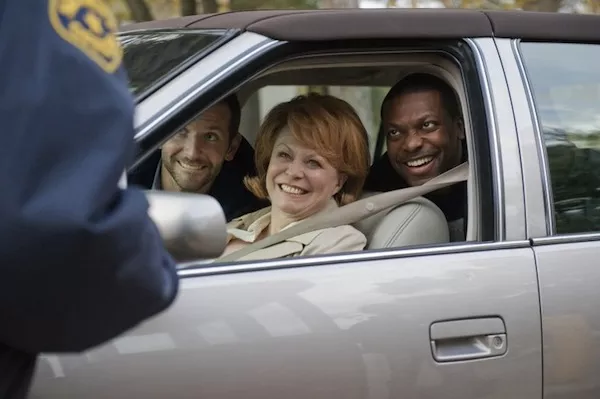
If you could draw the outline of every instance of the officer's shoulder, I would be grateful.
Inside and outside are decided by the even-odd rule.
[[[105,72],[111,74],[118,70],[122,63],[123,55],[123,50],[116,36],[118,25],[117,21],[108,3],[102,0],[48,0],[48,16],[51,28],[55,32],[65,45],[74,47],[82,57],[88,58]]]

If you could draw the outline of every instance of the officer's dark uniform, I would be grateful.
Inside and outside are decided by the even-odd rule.
[[[133,154],[133,104],[120,61],[120,50],[110,32],[117,29],[106,5],[100,0],[46,1],[0,0],[0,118],[2,125],[2,140],[0,144],[0,375],[0,399],[26,397],[37,352],[81,351],[110,339],[169,306],[175,297],[178,285],[174,262],[164,250],[157,230],[147,215],[147,201],[140,191],[118,189],[117,182]]]

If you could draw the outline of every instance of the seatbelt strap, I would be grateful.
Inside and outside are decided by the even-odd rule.
[[[415,186],[391,191],[371,196],[340,207],[330,212],[305,219],[299,223],[238,250],[218,259],[219,262],[231,261],[236,260],[258,250],[274,245],[301,234],[317,230],[345,225],[349,225],[385,210],[402,204],[415,198],[456,183],[466,181],[469,173],[468,162],[465,162],[419,186]]]

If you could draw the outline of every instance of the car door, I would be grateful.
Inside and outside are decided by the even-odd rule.
[[[165,398],[237,398],[241,397],[330,398],[540,398],[542,394],[541,334],[538,287],[533,252],[525,234],[525,204],[513,112],[503,69],[493,39],[464,40],[474,61],[467,69],[469,95],[481,99],[480,132],[489,134],[491,171],[480,170],[473,160],[472,175],[479,181],[492,181],[495,219],[483,221],[493,226],[493,239],[440,245],[293,259],[195,266],[181,270],[181,292],[171,309],[108,343],[79,355],[47,355],[40,359],[31,398]],[[158,143],[160,133],[189,115],[192,104],[207,106],[224,87],[218,84],[266,54],[282,43],[244,32],[153,93],[138,106],[138,138],[151,137]]]
[[[532,240],[538,267],[542,313],[544,352],[544,398],[597,398],[600,394],[600,383],[597,377],[600,367],[600,314],[597,307],[600,297],[597,287],[600,276],[597,260],[600,255],[600,127],[600,70],[596,67],[600,61],[600,44],[585,44],[583,36],[579,42],[562,43],[558,32],[556,40],[543,42],[513,41],[512,46],[526,84],[522,103],[529,103],[532,117],[522,132],[537,147],[534,168],[539,168],[542,195],[538,196],[537,208],[546,210],[545,217],[538,226]],[[590,39],[597,39],[598,28]]]

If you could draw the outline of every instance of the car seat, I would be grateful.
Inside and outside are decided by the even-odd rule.
[[[450,242],[450,237],[448,223],[442,211],[431,201],[423,197],[418,197],[396,207],[382,211],[357,222],[352,225],[362,232],[366,237],[368,241],[366,249],[379,249],[411,246],[415,245],[436,244]],[[377,192],[363,193],[362,198],[378,194]]]

